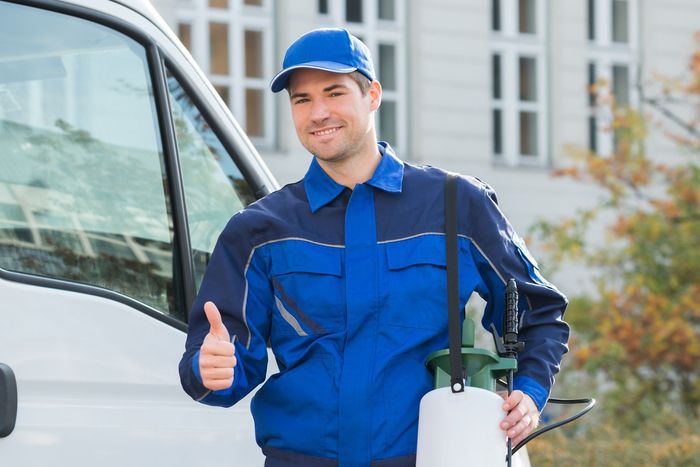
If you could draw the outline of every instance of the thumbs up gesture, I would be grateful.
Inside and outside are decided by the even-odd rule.
[[[223,323],[219,310],[213,302],[206,302],[204,306],[205,313],[210,325],[210,330],[204,340],[200,349],[199,364],[200,374],[202,378],[203,385],[210,390],[219,390],[231,387],[234,375],[234,368],[237,363],[234,344],[231,342],[229,333]]]

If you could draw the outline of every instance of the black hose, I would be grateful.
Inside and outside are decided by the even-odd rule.
[[[596,405],[596,398],[565,399],[557,398],[549,398],[548,401],[550,403],[566,405],[579,404],[586,404],[588,405],[575,414],[564,419],[546,426],[532,433],[525,438],[513,449],[512,453],[514,454],[523,446],[533,439],[547,432],[567,424],[576,420],[586,414]]]

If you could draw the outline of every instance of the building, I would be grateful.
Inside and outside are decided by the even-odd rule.
[[[474,175],[490,183],[497,191],[504,211],[521,235],[538,217],[558,218],[594,201],[597,193],[589,187],[550,177],[550,168],[566,163],[565,146],[588,147],[603,155],[611,152],[615,138],[606,128],[611,117],[604,107],[594,110],[589,88],[594,82],[606,81],[617,102],[641,105],[638,84],[648,82],[656,72],[678,77],[686,71],[694,33],[700,24],[700,2],[693,0],[277,0],[151,0],[203,68],[282,184],[300,179],[305,173],[310,157],[296,139],[285,92],[274,96],[268,89],[269,81],[279,69],[286,46],[307,30],[322,26],[343,26],[362,39],[373,53],[385,94],[377,120],[380,138],[390,141],[404,160]],[[574,294],[587,273],[573,267],[562,269],[556,279],[566,293]],[[650,137],[649,153],[664,155],[675,148],[661,137]]]

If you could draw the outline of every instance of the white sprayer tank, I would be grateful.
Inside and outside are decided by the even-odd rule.
[[[417,467],[457,467],[470,466],[489,467],[494,466],[503,467],[506,463],[507,448],[505,435],[499,426],[506,414],[502,408],[503,400],[499,395],[481,388],[465,387],[464,392],[453,393],[449,386],[429,391],[422,399],[420,405],[417,456]]]

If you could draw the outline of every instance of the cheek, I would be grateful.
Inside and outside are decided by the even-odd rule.
[[[303,112],[299,109],[292,106],[292,117],[293,121],[296,131],[299,135],[303,134],[303,130],[305,119]]]

